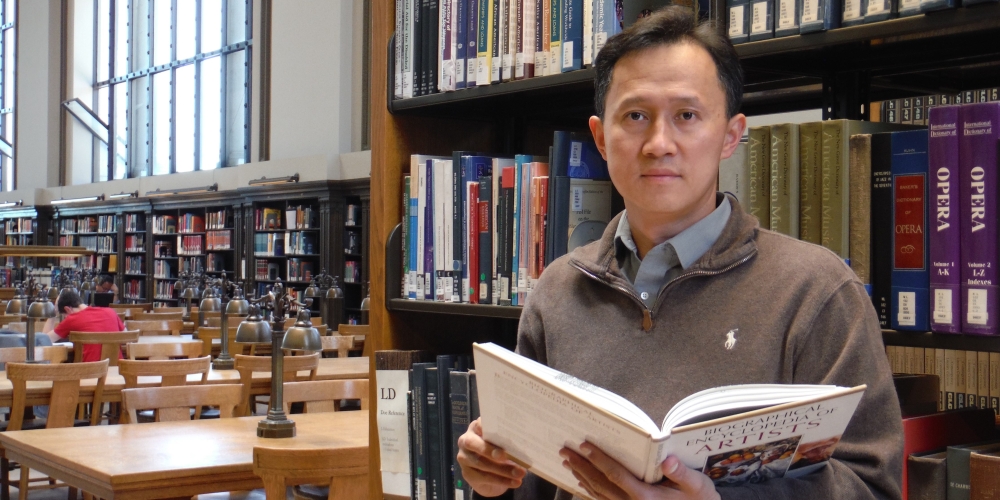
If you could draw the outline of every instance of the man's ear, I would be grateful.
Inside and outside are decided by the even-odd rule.
[[[725,136],[720,160],[729,158],[732,155],[740,141],[746,128],[746,119],[745,115],[738,113],[729,120]]]
[[[596,116],[591,116],[588,123],[589,126],[596,145],[604,160],[607,161],[607,156],[605,146],[605,139],[603,127],[603,123],[600,117]]]

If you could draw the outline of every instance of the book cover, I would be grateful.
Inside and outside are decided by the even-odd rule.
[[[751,17],[748,13],[749,4],[749,0],[727,0],[728,15],[728,33],[731,43],[736,44],[747,42],[749,38],[750,21]]]
[[[896,17],[898,8],[898,0],[863,0],[867,3],[864,18],[864,23],[866,24],[885,20]]]
[[[776,37],[780,37],[799,34],[799,25],[800,19],[799,4],[799,0],[776,0],[778,17],[774,32]]]
[[[927,243],[927,146],[928,135],[926,130],[892,132],[891,139],[892,143],[893,227],[892,238],[893,254],[891,296],[891,324],[894,329],[901,330],[928,331],[929,325],[929,277]]]
[[[946,463],[947,451],[934,451],[930,452],[916,453],[907,456],[907,467],[910,473],[908,477],[908,500],[926,500],[945,499],[947,488],[947,470]]]
[[[816,244],[821,244],[821,234],[822,220],[820,216],[822,210],[821,179],[823,151],[823,138],[822,121],[799,124],[799,239],[805,241]]]
[[[748,212],[757,218],[761,228],[770,230],[770,126],[765,126],[749,127],[748,138],[748,160],[750,168],[749,197]]]
[[[997,197],[1000,193],[997,176],[997,140],[1000,134],[997,128],[1000,123],[1000,103],[980,103],[963,105],[959,112],[961,127],[959,143],[959,212],[960,217],[961,293],[963,305],[962,333],[985,335],[997,335],[998,295],[997,281],[998,249],[996,223],[998,216]]]
[[[493,297],[492,272],[493,262],[493,241],[492,234],[493,230],[492,209],[493,205],[492,188],[492,175],[480,176],[479,183],[478,212],[479,244],[478,248],[479,258],[478,270],[479,278],[478,303],[483,304],[491,304]]]
[[[583,0],[561,0],[562,13],[562,33],[561,42],[562,58],[561,71],[565,72],[582,69],[583,47]]]
[[[409,370],[414,363],[428,359],[426,351],[376,351],[375,356],[376,380],[378,400],[378,410],[377,420],[379,431],[380,468],[382,477],[382,489],[385,494],[409,497],[411,482],[410,470],[411,453],[407,417],[409,411],[406,396],[410,391],[410,379]]]
[[[850,169],[851,173],[849,190],[850,208],[850,224],[849,233],[850,237],[849,252],[850,267],[865,286],[869,294],[872,295],[871,265],[871,134],[857,134],[851,136],[849,141],[850,153]]]
[[[740,142],[730,157],[722,160],[719,169],[719,191],[732,194],[743,208],[748,206],[749,188],[749,164],[747,156],[748,152],[748,146],[746,142]]]
[[[990,411],[969,409],[959,411],[943,412],[905,418],[903,420],[904,442],[904,457],[913,453],[924,452],[941,449],[947,446],[980,441],[991,438],[995,435],[994,417]],[[903,498],[907,498],[908,490],[908,463],[904,460],[903,479]]]
[[[471,422],[469,408],[469,372],[454,371],[450,373],[451,439],[452,450],[458,450],[458,438],[467,431]],[[472,491],[471,487],[465,482],[461,467],[457,460],[457,451],[450,456],[453,477],[454,499],[458,500],[471,499]]]
[[[770,229],[794,238],[798,238],[799,222],[799,179],[798,124],[780,124],[771,126],[770,201]]]
[[[991,408],[990,401],[989,352],[976,352],[977,358],[977,391],[978,401],[976,406],[979,408]]]
[[[802,9],[800,23],[800,31],[802,34],[839,28],[843,9],[842,4],[842,0],[802,0]],[[859,0],[852,0],[856,2]]]
[[[749,41],[755,41],[774,38],[774,0],[750,0],[750,4],[751,16]]]
[[[961,333],[961,298],[960,253],[961,221],[957,207],[959,192],[959,143],[958,128],[959,106],[942,106],[930,109],[928,149],[928,175],[932,182],[933,203],[929,207],[931,222],[928,241],[930,267],[929,281],[931,306],[930,326],[932,331],[940,333]]]
[[[967,407],[979,407],[978,394],[978,355],[976,351],[965,351],[965,379],[966,383],[965,388],[965,399]]]
[[[466,58],[466,87],[470,88],[478,85],[478,61],[479,51],[478,47],[479,35],[479,27],[480,3],[486,0],[466,0],[467,4],[467,26],[466,33],[467,37]]]
[[[892,217],[893,204],[891,163],[892,159],[891,135],[887,133],[872,134],[871,143],[871,263],[872,302],[878,314],[881,328],[889,329],[892,262],[892,235],[894,228]]]
[[[576,450],[585,439],[602,449],[636,476],[651,484],[663,479],[658,465],[669,455],[675,455],[687,466],[708,475],[716,485],[731,485],[783,477],[800,477],[826,465],[863,394],[865,387],[754,385],[715,388],[697,393],[676,404],[659,425],[622,397],[491,344],[473,344],[484,438],[505,449],[512,458],[539,476],[580,497],[586,496],[571,473],[561,466],[563,460],[557,453],[564,445]],[[744,428],[750,421],[776,421],[776,425],[767,433],[741,433],[741,439],[733,439],[720,429]],[[688,404],[699,409],[693,412],[683,411]],[[728,410],[720,411],[724,403]]]
[[[846,27],[863,24],[865,21],[865,15],[867,4],[867,0],[843,0],[842,20],[841,25],[842,27]],[[893,120],[885,120],[888,121],[895,121]]]
[[[947,473],[947,499],[952,500],[970,500],[970,461],[972,453],[984,453],[1000,451],[1000,441],[988,441],[969,444],[965,444],[948,446],[946,463]]]

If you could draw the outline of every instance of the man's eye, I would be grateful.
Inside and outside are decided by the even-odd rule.
[[[641,113],[637,112],[630,112],[628,116],[630,120],[637,121],[642,120],[644,117]]]
[[[687,121],[691,120],[695,117],[694,113],[690,112],[683,112],[679,115],[681,119]]]

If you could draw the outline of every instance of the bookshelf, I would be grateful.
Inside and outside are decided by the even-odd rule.
[[[132,208],[122,213],[123,253],[121,277],[119,288],[120,301],[124,303],[146,303],[151,296],[148,264],[150,260],[151,239],[147,228],[152,224],[148,215],[149,211],[136,211]]]
[[[17,207],[0,211],[0,228],[3,238],[3,244],[20,246],[24,245],[55,244],[52,232],[52,219],[53,211],[52,207]],[[0,261],[0,287],[11,287],[15,281],[23,279],[22,270],[26,267],[46,267],[51,259],[46,258],[22,257],[7,257]]]
[[[382,0],[372,4],[371,110],[372,168],[371,259],[382,265],[372,266],[371,319],[374,349],[428,349],[440,353],[468,353],[473,341],[488,340],[513,348],[520,308],[400,300],[400,243],[397,226],[402,218],[402,178],[409,173],[409,154],[449,155],[456,149],[512,154],[544,154],[555,128],[584,131],[593,109],[593,69],[400,100],[392,100],[392,37],[395,26],[394,2]],[[993,86],[1000,80],[1000,56],[990,44],[982,42],[1000,36],[1000,5],[994,4],[944,11],[829,31],[742,44],[737,46],[745,71],[744,114],[751,115],[821,108],[824,118],[867,118],[867,102]],[[884,339],[888,344],[1000,351],[1000,339],[885,332]],[[381,498],[377,434],[371,433],[371,499]]]

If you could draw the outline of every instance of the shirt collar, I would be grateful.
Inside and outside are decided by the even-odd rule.
[[[657,246],[670,245],[674,250],[683,269],[687,269],[703,255],[714,243],[718,239],[730,216],[732,209],[728,198],[722,196],[722,202],[707,216],[678,234]],[[637,248],[631,235],[631,231],[626,211],[620,219],[615,235],[616,254],[620,257],[627,250],[638,256]]]

